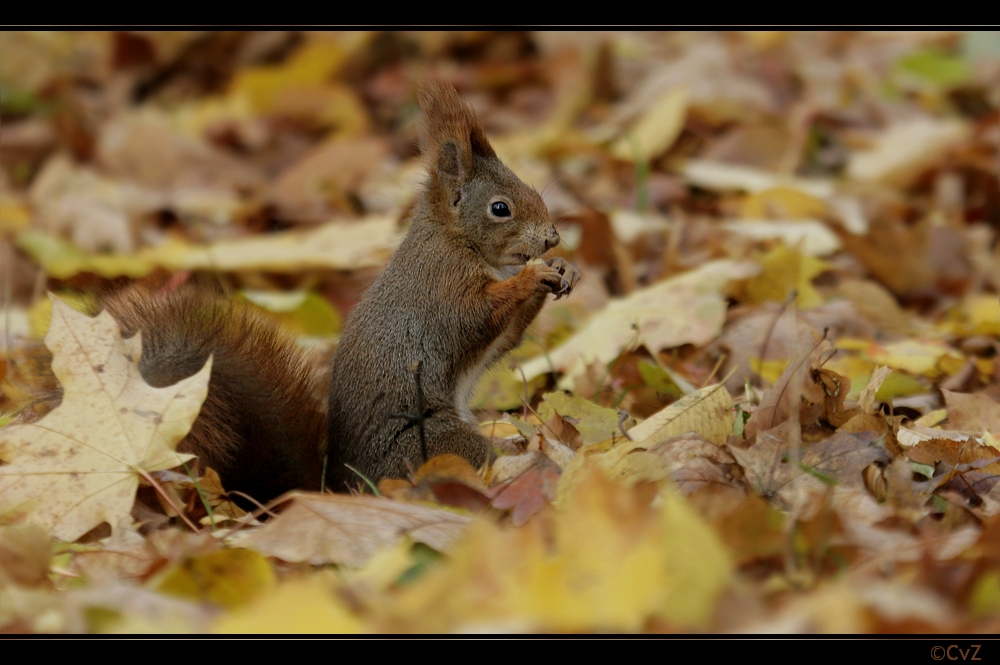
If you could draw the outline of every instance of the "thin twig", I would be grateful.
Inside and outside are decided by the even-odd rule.
[[[829,329],[825,328],[821,339],[806,353],[796,362],[791,373],[797,372],[799,368],[809,357],[814,350],[826,339]],[[768,429],[774,428],[774,419],[777,413],[777,406],[781,401],[791,381],[791,374],[789,379],[781,389],[775,402],[775,406],[771,415],[771,420]]]
[[[760,369],[763,370],[763,366],[766,356],[766,352],[774,331],[778,322],[787,309],[797,296],[797,289],[793,289],[785,301],[768,328],[760,353]],[[763,380],[762,373],[751,370],[758,379]]]
[[[138,468],[138,474],[145,479],[164,500],[178,515],[188,526],[194,533],[199,533],[200,529],[194,525],[194,524],[174,502],[173,500],[160,484],[148,473],[144,469]]]
[[[210,519],[211,528],[214,533],[216,530],[216,524],[213,511],[202,490],[198,481],[191,472],[186,463],[182,463],[183,467],[195,486],[195,488],[202,503],[205,508]]]
[[[420,444],[421,455],[425,463],[428,459],[424,422],[434,414],[433,410],[425,410],[424,403],[424,395],[421,382],[422,361],[417,360],[411,367],[415,380],[417,392],[417,410],[415,414],[412,413],[400,412],[390,414],[390,418],[398,418],[406,420],[407,424],[400,431],[400,433],[413,426],[417,426]]]
[[[723,353],[718,360],[710,373],[707,377],[699,387],[699,389],[703,388],[708,385],[711,380],[721,367],[727,358],[727,355]]]
[[[530,400],[528,381],[522,367],[521,367],[519,363],[514,363],[514,367],[520,372],[524,386],[524,398],[523,402],[526,408]],[[528,413],[527,408],[522,409],[522,419],[526,421]]]

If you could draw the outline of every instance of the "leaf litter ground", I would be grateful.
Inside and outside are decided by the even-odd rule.
[[[993,632],[1000,626],[1000,443],[1000,299],[996,235],[1000,222],[1000,40],[995,32],[848,33],[310,33],[276,32],[12,33],[0,46],[0,242],[5,300],[0,390],[0,631],[44,632]],[[502,159],[542,193],[564,241],[557,250],[585,276],[571,298],[548,304],[512,357],[483,380],[473,402],[498,457],[487,469],[447,456],[348,496],[296,493],[251,515],[231,503],[216,475],[175,452],[203,401],[211,365],[179,385],[153,390],[137,374],[141,339],[124,340],[107,314],[91,319],[93,293],[128,280],[176,280],[207,271],[296,334],[311,355],[320,385],[341,323],[397,244],[423,173],[415,149],[413,83],[432,72],[453,80],[481,117]]]

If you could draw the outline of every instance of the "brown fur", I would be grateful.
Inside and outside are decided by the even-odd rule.
[[[541,197],[498,160],[477,119],[450,85],[430,81],[417,94],[424,112],[423,150],[428,162],[428,179],[415,205],[410,229],[393,258],[349,319],[334,355],[328,415],[328,447],[327,486],[338,492],[359,484],[360,479],[348,465],[375,482],[385,477],[404,477],[423,461],[418,429],[394,414],[416,412],[417,393],[412,365],[421,361],[425,409],[433,414],[424,422],[428,457],[443,453],[455,453],[478,465],[487,460],[490,447],[473,422],[466,404],[480,374],[518,344],[549,293],[568,293],[580,275],[560,259],[550,259],[544,264],[523,265],[559,242]],[[511,217],[491,216],[491,203],[499,200],[509,204]]]
[[[322,464],[320,453],[324,424],[322,405],[317,402],[303,354],[277,325],[243,300],[228,297],[207,281],[186,283],[170,293],[156,292],[134,285],[104,298],[103,305],[120,325],[125,338],[142,332],[142,354],[139,367],[144,379],[154,387],[168,386],[199,371],[210,355],[213,359],[208,396],[191,430],[177,449],[192,453],[219,473],[224,488],[245,493],[263,503],[292,488],[319,490]]]

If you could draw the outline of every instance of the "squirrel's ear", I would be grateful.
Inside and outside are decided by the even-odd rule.
[[[417,91],[418,101],[423,112],[421,143],[423,152],[434,160],[434,166],[440,174],[453,179],[461,179],[472,170],[474,155],[497,158],[474,112],[462,100],[452,85],[433,79],[424,82]]]

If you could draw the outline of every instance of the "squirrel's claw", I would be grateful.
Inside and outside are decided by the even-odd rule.
[[[557,289],[553,287],[552,292],[556,297],[555,300],[559,300],[564,296],[570,295],[575,285],[580,280],[580,274],[573,266],[569,264],[561,257],[553,257],[544,261],[547,265],[557,271],[561,278]]]

